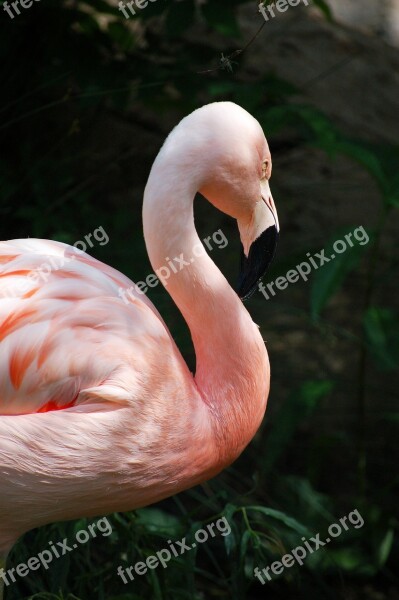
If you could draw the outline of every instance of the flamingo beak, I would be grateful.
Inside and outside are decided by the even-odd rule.
[[[257,203],[251,220],[250,224],[243,228],[238,222],[242,244],[240,271],[237,289],[237,293],[242,300],[248,299],[255,291],[259,282],[272,262],[276,250],[279,234],[279,223],[277,213],[268,183],[262,186],[262,200]]]

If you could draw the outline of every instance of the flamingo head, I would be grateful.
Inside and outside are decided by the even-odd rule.
[[[190,130],[191,134],[201,147],[206,167],[202,172],[202,181],[198,188],[200,193],[219,209],[237,220],[242,245],[241,252],[241,266],[237,292],[242,299],[247,299],[255,290],[259,281],[263,277],[275,254],[279,232],[279,223],[276,209],[269,185],[272,169],[271,155],[265,136],[259,123],[245,110],[231,102],[219,102],[204,106],[190,115],[193,122]]]

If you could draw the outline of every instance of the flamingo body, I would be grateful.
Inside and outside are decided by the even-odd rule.
[[[23,532],[46,523],[131,509],[157,501],[212,477],[235,459],[251,440],[263,419],[269,390],[270,372],[268,356],[262,336],[238,296],[205,251],[194,227],[193,202],[196,191],[201,192],[214,206],[236,219],[241,236],[243,274],[240,285],[243,298],[251,293],[270,262],[278,234],[278,219],[270,190],[271,156],[260,124],[243,109],[229,102],[207,105],[188,116],[173,130],[156,158],[145,190],[143,212],[144,235],[152,267],[157,272],[169,257],[187,257],[187,266],[169,278],[167,289],[189,326],[196,354],[196,373],[191,374],[159,313],[145,295],[132,291],[133,283],[118,271],[67,245],[45,240],[14,240],[0,243],[0,561]],[[123,302],[120,292],[129,289],[129,303]]]
[[[77,253],[75,249],[65,244],[47,240],[27,239],[0,243],[0,414],[12,415],[56,410],[93,402],[112,402],[125,403],[134,407],[135,402],[145,401],[148,393],[156,396],[160,381],[164,391],[173,398],[187,376],[187,369],[162,319],[148,298],[138,292],[129,293],[129,303],[124,302],[120,296],[120,290],[133,288],[132,282],[119,272],[84,253]],[[41,269],[43,265],[55,265],[50,271]],[[167,373],[173,373],[173,378],[167,377]]]
[[[80,514],[95,515],[117,510],[141,506],[168,495],[172,490],[186,487],[186,483],[196,477],[195,460],[199,461],[199,472],[208,469],[215,459],[214,451],[207,444],[209,434],[203,426],[207,410],[195,386],[193,378],[158,312],[147,297],[131,290],[133,283],[118,271],[65,244],[46,240],[28,239],[0,243],[0,359],[0,442],[1,448],[0,465],[8,463],[8,482],[0,481],[4,506],[0,505],[0,553],[28,528],[63,518],[78,518]],[[48,281],[39,285],[29,276],[44,264],[57,265],[47,276]],[[128,305],[119,296],[120,288],[130,289]],[[186,462],[189,452],[193,455],[193,464],[188,470]],[[21,485],[25,495],[21,499]]]

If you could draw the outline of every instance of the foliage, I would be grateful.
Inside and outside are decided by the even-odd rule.
[[[246,0],[210,0],[204,3],[155,1],[131,21],[123,20],[115,2],[103,0],[62,1],[42,0],[13,21],[3,19],[1,41],[3,94],[1,131],[3,153],[0,164],[2,238],[31,236],[57,239],[71,243],[104,222],[119,242],[108,249],[94,248],[95,255],[138,279],[149,270],[141,235],[140,198],[135,199],[134,211],[112,199],[115,189],[107,184],[117,163],[119,179],[133,166],[136,183],[144,184],[149,165],[140,160],[140,141],[103,163],[96,159],[96,126],[109,115],[127,123],[143,114],[142,126],[152,132],[151,115],[162,115],[166,123],[207,100],[231,99],[254,113],[270,136],[288,132],[303,147],[327,153],[331,160],[343,155],[364,167],[381,193],[381,218],[370,235],[371,243],[363,250],[357,246],[314,274],[309,291],[309,309],[305,317],[323,341],[339,334],[331,307],[339,294],[343,293],[351,275],[362,273],[365,285],[359,329],[343,332],[353,340],[353,354],[359,353],[360,369],[354,384],[359,424],[364,420],[366,361],[390,372],[397,368],[399,320],[391,307],[374,303],[374,291],[382,285],[376,268],[384,227],[399,204],[398,150],[345,136],[330,119],[311,106],[297,102],[298,90],[269,71],[250,83],[240,75],[241,55],[233,49],[245,47],[235,9]],[[91,597],[110,600],[153,598],[159,600],[226,598],[235,600],[254,599],[265,593],[269,598],[339,598],[341,577],[363,582],[375,576],[394,581],[392,565],[398,560],[397,521],[391,518],[394,485],[368,496],[351,481],[343,494],[334,491],[334,456],[348,451],[362,476],[366,459],[362,432],[354,445],[352,432],[339,430],[312,438],[306,453],[299,443],[311,428],[317,432],[319,409],[343,384],[331,374],[314,373],[294,386],[269,421],[265,432],[239,462],[213,481],[153,507],[111,516],[113,534],[104,540],[99,537],[54,563],[49,570],[36,571],[7,589],[7,600],[33,597],[37,600],[84,600]],[[288,570],[263,589],[253,576],[253,568],[269,565],[309,536],[322,531],[356,506],[360,509],[368,527],[346,533],[332,546],[312,556],[303,567]],[[191,552],[173,559],[167,569],[155,569],[126,587],[116,574],[118,565],[130,565],[165,547],[169,539],[192,538],[196,530],[224,515],[228,519],[233,532],[224,538],[219,536]],[[13,566],[41,552],[52,541],[71,538],[92,521],[86,520],[53,525],[26,534],[9,557]],[[209,35],[218,35],[231,68],[227,68],[206,41],[190,34],[194,23],[205,23]],[[176,322],[176,311],[161,292],[154,297],[168,324]],[[189,362],[192,350],[185,329],[176,325],[176,338]],[[333,21],[327,2],[314,0],[326,17]],[[325,484],[325,464],[331,465],[329,486]],[[398,423],[398,413],[387,416],[390,423]],[[338,229],[332,239],[346,234]],[[132,274],[131,256],[137,260]],[[131,242],[131,229],[137,233]]]

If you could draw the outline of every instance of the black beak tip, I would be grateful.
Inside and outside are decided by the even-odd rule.
[[[246,257],[242,247],[241,252],[241,258],[240,273],[236,291],[239,296],[242,300],[246,300],[250,298],[255,291],[258,283],[262,278],[270,265],[274,257],[278,240],[278,234],[277,227],[274,225],[267,228],[252,244],[249,251],[248,257]]]

